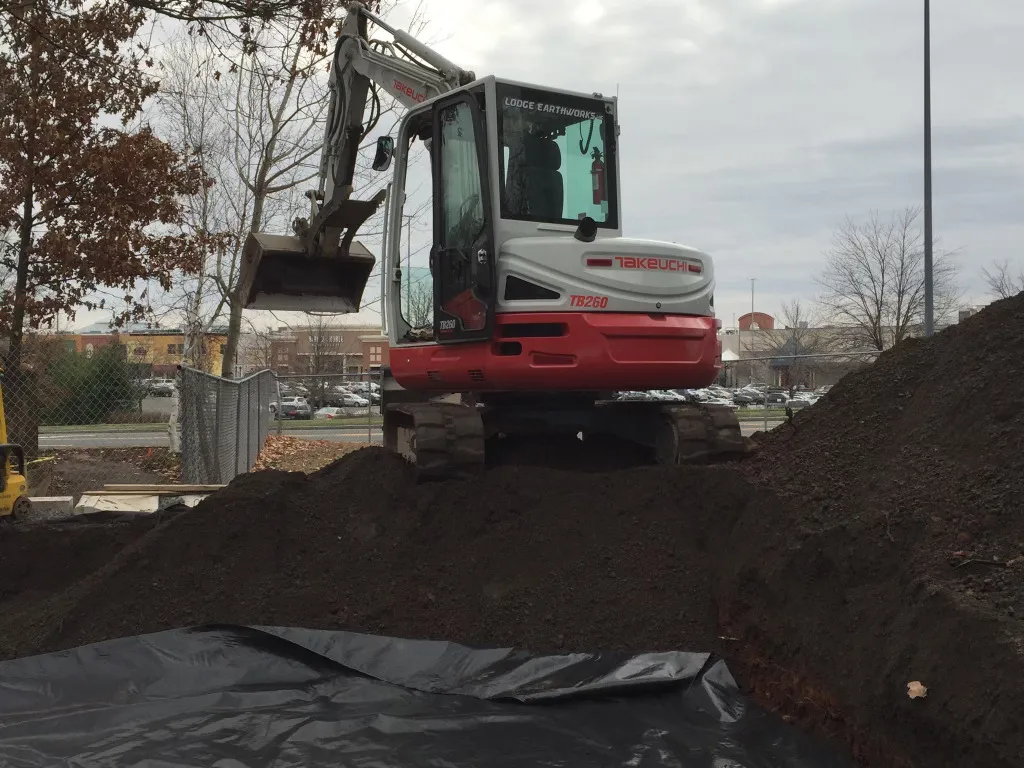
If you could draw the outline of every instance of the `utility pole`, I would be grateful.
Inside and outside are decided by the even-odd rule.
[[[753,357],[754,325],[755,287],[756,278],[750,278],[751,286],[751,307],[749,324],[751,335],[749,348],[751,352],[751,357]],[[750,363],[749,368],[749,374],[750,384],[753,384],[754,380],[753,373],[753,363]]]
[[[934,334],[933,263],[932,176],[931,115],[931,77],[930,54],[930,0],[924,0],[924,219],[924,333],[926,337]]]

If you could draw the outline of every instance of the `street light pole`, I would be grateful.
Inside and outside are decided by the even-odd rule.
[[[932,178],[931,116],[931,77],[930,54],[930,0],[924,0],[924,239],[924,335],[929,336],[934,334],[933,263]]]
[[[754,310],[755,282],[757,278],[750,278],[751,286],[751,305],[750,320],[748,324],[751,332],[750,343],[749,348],[753,357],[754,325]],[[750,384],[753,384],[753,364],[751,363],[749,367],[749,374]]]

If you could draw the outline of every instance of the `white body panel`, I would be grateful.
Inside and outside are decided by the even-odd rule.
[[[695,249],[658,241],[618,237],[600,238],[591,243],[580,242],[570,235],[555,236],[539,234],[533,237],[519,237],[507,240],[500,247],[498,263],[498,312],[564,311],[653,312],[676,314],[711,314],[711,296],[714,284],[712,262],[709,256]],[[509,301],[504,298],[506,282],[511,275],[559,293],[559,299]],[[584,306],[572,301],[571,296],[595,296],[606,300]],[[588,266],[588,260],[602,259],[602,266]],[[700,266],[700,273],[687,270],[688,265]],[[603,265],[610,258],[611,266]]]

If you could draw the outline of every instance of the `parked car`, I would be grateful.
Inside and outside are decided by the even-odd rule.
[[[269,407],[272,414],[278,414],[279,409],[281,413],[281,418],[312,418],[312,409],[305,397],[292,396],[294,397],[283,397],[280,403],[276,402],[271,402]],[[292,409],[297,407],[305,409],[311,415],[307,416],[288,416],[287,413],[295,413]]]
[[[767,407],[776,407],[785,406],[789,399],[785,393],[777,392],[771,392],[766,396],[765,403]]]
[[[169,379],[152,379],[148,385],[148,395],[156,397],[171,397],[174,393],[174,382]]]
[[[314,418],[319,419],[334,419],[343,417],[344,413],[343,409],[338,407],[325,407],[318,410],[314,413]]]
[[[343,394],[339,398],[343,407],[367,407],[370,405],[370,401],[364,397],[354,394]]]
[[[280,419],[293,419],[308,420],[313,418],[313,412],[310,406],[304,402],[298,403],[282,403],[279,408]]]
[[[700,402],[700,399],[694,391],[690,389],[674,389],[673,392],[681,397],[688,402],[692,403],[696,403]]]

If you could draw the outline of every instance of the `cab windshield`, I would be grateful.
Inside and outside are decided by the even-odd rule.
[[[616,229],[618,224],[614,117],[608,102],[497,83],[499,139],[503,150],[501,160],[501,214],[506,219],[575,225],[584,216],[590,216],[599,227]]]

